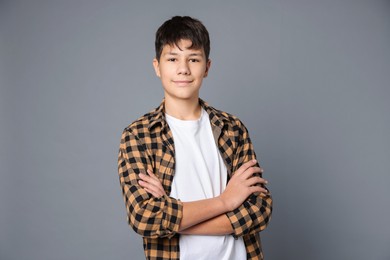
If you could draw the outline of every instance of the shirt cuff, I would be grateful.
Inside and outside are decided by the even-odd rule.
[[[227,213],[226,214],[228,218],[231,223],[234,233],[233,232],[233,237],[237,239],[239,237],[241,237],[248,233],[253,222],[249,211],[245,206],[245,201],[243,205],[242,205],[238,208],[234,210]]]
[[[165,200],[165,209],[163,213],[163,220],[162,222],[163,228],[160,230],[164,230],[161,232],[166,234],[160,234],[160,236],[162,236],[167,235],[169,239],[170,238],[174,236],[179,230],[180,224],[182,218],[183,212],[183,203],[179,200],[170,197],[166,195],[161,199]]]

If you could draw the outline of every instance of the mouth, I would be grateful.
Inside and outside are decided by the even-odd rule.
[[[174,83],[180,86],[185,86],[193,82],[191,81],[193,80],[173,80]]]

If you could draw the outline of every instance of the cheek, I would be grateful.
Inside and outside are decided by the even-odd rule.
[[[160,68],[160,76],[163,77],[167,78],[168,77],[172,76],[173,72],[172,74],[172,70],[173,69],[169,68],[163,67],[165,68]]]
[[[199,72],[199,77],[203,79],[204,78],[206,77],[208,73],[207,73],[206,69],[203,70]]]

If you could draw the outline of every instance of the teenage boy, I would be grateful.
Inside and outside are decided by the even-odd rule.
[[[123,132],[119,150],[118,167],[121,186],[128,214],[128,221],[132,228],[143,237],[145,255],[147,259],[263,259],[259,232],[265,229],[270,219],[272,210],[272,200],[269,192],[265,185],[267,181],[262,178],[262,171],[255,158],[255,153],[246,128],[238,118],[214,108],[199,98],[199,91],[203,80],[208,74],[211,63],[209,58],[210,46],[208,31],[201,22],[190,17],[180,17],[176,16],[166,22],[157,30],[155,43],[156,55],[153,64],[156,74],[161,80],[164,90],[164,99],[160,106],[129,125]]]

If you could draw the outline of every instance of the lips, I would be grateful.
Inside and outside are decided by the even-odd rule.
[[[180,86],[184,86],[189,84],[192,83],[192,80],[174,80],[173,82],[178,85]]]

